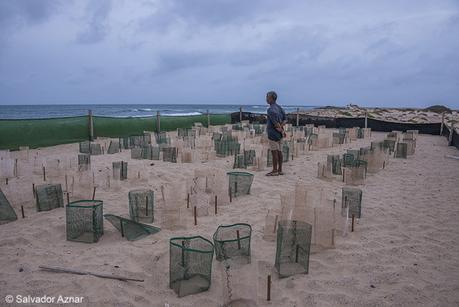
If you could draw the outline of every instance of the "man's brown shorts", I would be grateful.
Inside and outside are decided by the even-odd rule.
[[[270,150],[275,151],[273,150],[281,151],[281,141],[277,141],[269,140],[269,144]]]

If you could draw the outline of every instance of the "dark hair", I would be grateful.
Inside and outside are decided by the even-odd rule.
[[[274,91],[269,91],[267,94],[268,98],[270,95],[275,102],[277,99],[277,93]]]

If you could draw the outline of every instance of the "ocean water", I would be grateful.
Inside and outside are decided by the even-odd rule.
[[[155,115],[158,110],[162,116],[185,116],[206,114],[207,110],[213,114],[225,114],[239,111],[240,105],[206,105],[190,104],[164,105],[158,104],[154,105],[138,104],[95,104],[93,105],[85,104],[79,105],[0,105],[0,119],[17,119],[50,118],[88,115],[88,110],[92,110],[93,115],[97,116],[120,117],[146,117]],[[257,113],[266,113],[268,105],[242,105],[243,111]],[[286,106],[282,106],[287,113],[296,111],[297,108],[303,109],[311,109],[315,106]]]

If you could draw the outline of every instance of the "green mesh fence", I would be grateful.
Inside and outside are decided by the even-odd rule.
[[[127,178],[127,172],[128,162],[121,161],[117,161],[112,163],[113,174],[113,178],[116,180],[126,180]]]
[[[288,162],[289,160],[289,148],[288,144],[284,143],[282,146],[282,161],[284,162]],[[267,155],[267,166],[270,167],[272,166],[273,160],[272,155],[272,151],[270,150],[268,150]]]
[[[384,147],[389,149],[389,152],[390,154],[394,152],[395,151],[395,147],[396,141],[394,140],[385,139],[383,142],[384,142]]]
[[[105,214],[104,217],[106,219],[120,232],[122,237],[125,237],[128,241],[133,241],[141,239],[149,235],[154,234],[160,231],[160,228],[149,225],[144,224],[128,219],[118,216],[110,214]]]
[[[160,150],[159,146],[157,146],[147,145],[142,148],[142,158],[144,159],[155,160],[159,160],[160,156]]]
[[[14,210],[7,199],[2,190],[0,188],[0,225],[3,224],[13,221],[17,220],[17,216]]]
[[[154,219],[154,192],[151,190],[140,189],[134,190],[128,192],[129,204],[129,214],[131,219],[137,222],[149,223],[153,223]]]
[[[81,171],[85,171],[89,169],[90,167],[90,155],[88,154],[78,154],[78,170]]]
[[[164,162],[168,162],[177,163],[177,148],[175,147],[164,147],[163,149],[162,147],[163,156],[163,160]]]
[[[229,225],[220,225],[217,229],[213,236],[216,258],[219,261],[237,258],[238,262],[250,263],[251,257],[251,235],[252,229],[249,224],[241,223]]]
[[[99,238],[103,235],[103,202],[99,200],[81,200],[79,201],[69,203],[66,207],[66,232],[68,241],[73,241],[89,243],[93,243],[98,242]]]
[[[354,160],[354,156],[353,154],[349,154],[345,153],[344,155],[343,153],[343,166],[346,167],[352,166]]]
[[[309,259],[311,243],[312,225],[299,221],[286,220],[279,222],[277,230],[277,238],[276,251],[275,266],[281,278],[301,273],[308,273],[309,267]]]
[[[408,148],[408,144],[406,143],[397,143],[395,153],[395,158],[402,158],[406,159],[407,157]]]
[[[131,159],[142,159],[143,157],[142,152],[142,148],[131,148]]]
[[[61,184],[45,184],[36,186],[36,192],[35,190],[36,198],[36,208],[38,212],[43,211],[47,211],[64,206],[63,198],[63,194]]]
[[[340,156],[338,155],[327,155],[327,165],[329,165],[331,166],[332,174],[335,175],[342,175],[341,162]]]
[[[29,148],[34,148],[69,143],[74,143],[89,140],[89,123],[88,116],[45,119],[0,120],[0,149],[17,149],[21,146],[29,146]],[[117,118],[93,116],[93,125],[94,137],[128,137],[134,135],[143,135],[143,131],[155,131],[156,127],[156,117],[138,118]],[[160,126],[161,131],[172,131],[178,128],[191,128],[195,122],[199,122],[207,126],[207,115],[200,115],[194,116],[161,117]],[[231,122],[230,114],[211,114],[210,119],[212,125],[223,125]]]
[[[250,194],[250,191],[251,185],[253,181],[254,175],[250,173],[246,172],[228,172],[227,174],[229,177],[229,192],[232,197],[237,197],[242,195],[246,195]]]
[[[107,154],[114,154],[120,152],[121,148],[120,143],[119,141],[110,141],[109,147],[107,151]]]
[[[247,168],[247,166],[245,162],[245,158],[243,154],[237,154],[239,155],[235,155],[234,158],[233,168],[235,169],[240,168]]]
[[[93,155],[101,155],[102,153],[102,151],[101,144],[91,143],[90,146],[90,154]]]
[[[343,217],[346,217],[346,212],[348,217],[354,216],[357,218],[361,218],[362,189],[347,187],[342,187],[342,208],[341,213]]]
[[[175,237],[170,239],[170,278],[169,285],[176,293],[180,297],[201,292],[208,290],[211,284],[211,280],[212,264],[214,249],[212,242],[200,236],[194,236],[192,237]]]
[[[79,117],[58,118],[46,119],[5,120],[0,120],[0,149],[17,149],[21,146],[29,146],[29,148],[34,148],[69,143],[75,143],[89,139],[88,120],[88,116],[81,116]]]
[[[215,139],[214,140],[214,146],[216,153],[217,157],[225,157],[227,156],[239,154],[240,150],[240,143],[237,142],[237,140],[228,138],[224,139],[223,136],[221,140]]]
[[[184,128],[179,128],[178,127],[177,132],[178,137],[196,137],[196,130]]]
[[[239,168],[247,168],[248,166],[252,166],[256,165],[256,154],[255,150],[246,150],[242,153],[244,154],[239,154],[235,155],[233,167],[234,169]]]
[[[83,141],[85,142],[80,142],[79,145],[79,152],[85,154],[90,154],[90,147],[91,143],[88,141]]]

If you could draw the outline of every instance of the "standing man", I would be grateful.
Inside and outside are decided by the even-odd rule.
[[[277,92],[271,91],[266,94],[266,102],[270,105],[267,112],[267,131],[269,142],[270,149],[272,154],[273,162],[273,170],[265,175],[270,176],[274,176],[283,175],[282,168],[282,164],[283,160],[281,140],[286,134],[283,128],[287,120],[284,110],[276,103],[277,97]]]

